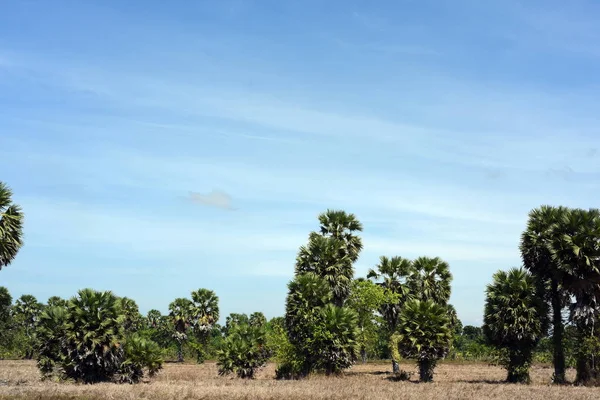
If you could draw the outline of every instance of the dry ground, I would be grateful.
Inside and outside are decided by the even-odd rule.
[[[556,387],[548,385],[553,370],[547,367],[535,366],[532,371],[533,384],[528,386],[504,384],[505,371],[500,368],[481,364],[440,364],[436,369],[435,382],[428,384],[416,383],[416,373],[410,382],[393,382],[388,379],[390,367],[386,364],[357,365],[342,377],[335,378],[317,377],[301,381],[274,381],[274,366],[270,365],[260,372],[256,380],[248,381],[218,376],[216,365],[211,362],[201,366],[190,364],[166,364],[164,369],[159,375],[149,382],[132,385],[105,384],[87,385],[41,382],[34,362],[20,361],[0,361],[0,399],[122,399],[292,399],[409,399],[528,399],[551,400],[600,399],[600,388]],[[401,365],[404,370],[415,371],[414,365]]]

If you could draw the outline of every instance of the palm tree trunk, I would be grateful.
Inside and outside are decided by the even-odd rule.
[[[563,346],[564,328],[562,317],[562,312],[561,295],[557,281],[553,278],[551,285],[552,306],[553,312],[553,350],[554,378],[554,384],[562,384],[566,383],[565,366],[566,368],[565,355]]]
[[[178,347],[178,361],[179,363],[183,363],[184,362],[183,351],[183,343],[180,341],[179,340]]]
[[[392,359],[392,363],[393,373],[396,374],[400,373],[400,369],[399,364],[396,360]]]

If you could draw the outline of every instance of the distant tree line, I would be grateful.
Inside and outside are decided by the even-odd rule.
[[[449,264],[441,258],[425,256],[410,259],[399,256],[383,256],[365,277],[354,277],[354,266],[363,248],[361,233],[364,228],[355,215],[341,210],[328,210],[318,215],[318,229],[310,233],[296,256],[294,277],[288,284],[284,315],[267,320],[262,313],[230,314],[220,327],[219,298],[212,290],[201,288],[170,302],[166,316],[153,309],[143,316],[132,299],[84,288],[68,300],[53,296],[44,305],[31,295],[24,295],[14,301],[6,288],[0,286],[0,358],[36,359],[43,378],[67,379],[91,383],[105,381],[134,383],[161,370],[164,360],[203,362],[208,359],[217,360],[219,374],[251,379],[270,360],[277,364],[275,379],[302,379],[314,374],[338,375],[356,363],[382,359],[391,360],[391,372],[397,380],[408,379],[411,373],[400,369],[400,360],[414,360],[421,382],[433,381],[436,364],[441,360],[484,361],[506,367],[508,382],[527,383],[532,362],[553,363],[554,369],[553,382],[566,384],[566,368],[575,366],[577,373],[575,384],[600,385],[600,230],[600,211],[544,206],[531,211],[520,245],[523,266],[496,272],[486,290],[483,327],[463,326],[450,302],[452,277]],[[0,182],[0,268],[11,264],[22,245],[23,214],[19,206],[13,204],[9,188]]]

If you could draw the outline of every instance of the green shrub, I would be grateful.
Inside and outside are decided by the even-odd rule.
[[[135,334],[126,341],[123,327],[124,317],[118,298],[110,292],[99,292],[85,288],[69,301],[66,307],[48,307],[42,314],[40,318],[38,337],[39,337],[38,365],[43,378],[48,378],[54,375],[62,379],[69,379],[80,382],[91,383],[110,381],[129,382],[137,382],[142,377],[145,367],[152,376],[161,368],[162,359],[158,345]]]
[[[253,379],[257,370],[266,364],[271,355],[266,345],[266,335],[264,326],[253,326],[245,323],[234,326],[224,341],[222,348],[218,351],[217,355],[219,371],[219,375],[226,375],[232,373],[236,373],[239,378]]]

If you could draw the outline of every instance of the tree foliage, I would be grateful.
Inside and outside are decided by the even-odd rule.
[[[4,267],[10,265],[23,245],[23,232],[24,216],[20,206],[12,202],[12,190],[4,183],[0,181],[0,270]]]
[[[486,292],[487,296],[485,306],[483,332],[491,343],[508,351],[508,357],[504,364],[508,371],[507,381],[515,383],[529,383],[529,368],[532,360],[533,350],[545,334],[547,330],[547,314],[546,303],[537,295],[535,279],[523,269],[513,268],[507,272],[499,271],[494,275],[492,284],[488,285]]]

